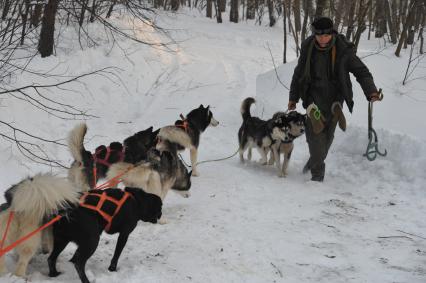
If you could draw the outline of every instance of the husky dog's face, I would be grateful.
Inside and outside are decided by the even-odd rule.
[[[124,162],[126,162],[134,164],[138,162],[147,158],[147,154],[148,150],[154,147],[156,143],[157,133],[158,135],[159,130],[153,131],[153,127],[149,127],[148,129],[139,132],[130,137],[126,138],[124,141],[125,151],[125,155]]]
[[[205,107],[201,104],[198,108],[191,111],[186,117],[189,122],[197,127],[200,131],[204,131],[209,125],[216,127],[219,123],[213,116],[213,113],[210,111],[209,106]]]
[[[288,129],[288,133],[295,137],[298,137],[304,134],[305,130],[305,127],[306,115],[301,114],[295,111],[293,111],[288,114],[287,113]]]

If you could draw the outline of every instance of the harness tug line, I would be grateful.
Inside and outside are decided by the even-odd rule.
[[[239,149],[239,147],[232,155],[222,158],[216,159],[206,160],[198,162],[195,164],[197,165],[205,163],[221,161],[229,159],[233,157],[238,153]],[[183,123],[175,126],[184,129],[182,130],[188,131],[188,123],[187,121],[181,113],[180,116],[182,122]],[[189,168],[193,167],[192,166],[186,163],[181,154],[178,154],[179,157],[184,164]]]
[[[6,237],[10,227],[10,225],[14,217],[14,211],[10,211],[6,228],[0,243],[0,257],[1,257],[10,251],[23,242],[24,242],[36,234],[47,228],[52,225],[63,217],[62,215],[57,215],[48,222],[19,239],[11,244],[4,248],[3,248]],[[104,183],[99,185],[94,189],[103,190],[109,188],[114,187],[121,182],[120,178],[135,166],[128,167],[128,169],[109,180]],[[102,213],[101,214],[108,223],[106,230],[108,230],[111,224],[113,218],[118,212],[124,202],[130,197],[129,193],[125,192],[123,199],[119,201],[113,201],[117,205],[117,209],[111,217]],[[102,205],[106,199],[111,201],[111,197],[100,197],[100,205]],[[80,200],[80,206],[86,197],[87,197],[88,193],[85,193]]]
[[[36,234],[40,232],[53,224],[58,221],[64,216],[60,215],[56,215],[55,217],[48,222],[19,239],[8,246],[0,249],[0,257],[10,251],[23,242],[24,242]],[[9,215],[8,225],[10,225],[10,223],[13,217],[13,211],[11,211]],[[6,238],[7,232],[7,228],[2,238],[1,246],[3,246],[4,239]]]
[[[369,140],[366,151],[363,155],[364,156],[370,161],[374,161],[376,159],[377,155],[377,154],[381,156],[387,156],[387,152],[386,148],[382,153],[378,148],[378,139],[377,134],[372,125],[373,115],[373,102],[369,100],[368,109],[368,138]],[[380,101],[384,98],[383,97],[382,89],[380,87],[379,92],[379,99]]]

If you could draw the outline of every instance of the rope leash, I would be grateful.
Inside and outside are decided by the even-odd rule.
[[[205,163],[221,161],[229,159],[233,157],[239,152],[239,147],[236,151],[236,152],[229,156],[223,158],[207,160],[201,161],[196,163],[196,165],[202,164]],[[188,167],[192,167],[192,166],[186,163],[181,154],[178,154],[182,162]]]
[[[381,156],[387,156],[387,152],[386,148],[382,154],[378,148],[378,139],[377,134],[372,125],[373,115],[373,103],[371,100],[368,105],[368,138],[369,140],[366,151],[363,155],[364,156],[370,161],[374,161],[376,159],[377,155],[377,154]],[[379,101],[383,100],[383,96],[382,89],[379,89]]]

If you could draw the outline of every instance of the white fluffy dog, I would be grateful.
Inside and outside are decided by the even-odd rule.
[[[2,206],[6,210],[0,211],[0,235],[3,236],[7,225],[10,212],[14,211],[14,216],[11,222],[3,247],[6,247],[21,238],[43,225],[43,220],[52,218],[58,211],[67,207],[73,203],[78,203],[79,199],[78,190],[65,178],[58,177],[50,174],[39,174],[33,177],[30,177],[13,186],[5,192],[8,203]],[[18,245],[15,249],[19,257],[14,274],[21,277],[25,276],[28,264],[30,260],[41,246],[42,238],[42,233],[37,233],[29,239]],[[0,256],[0,274],[6,273],[5,260],[5,255]],[[54,245],[50,236],[50,241],[49,246]],[[44,234],[50,232],[45,230]]]

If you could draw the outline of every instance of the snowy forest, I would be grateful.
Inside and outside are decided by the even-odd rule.
[[[426,68],[424,40],[426,23],[426,0],[76,0],[0,0],[0,283],[21,282],[127,282],[389,282],[420,283],[426,281],[426,137],[424,117],[426,108]],[[116,234],[101,233],[99,244],[85,265],[88,281],[84,280],[74,261],[78,260],[77,245],[68,245],[57,259],[57,273],[52,271],[52,261],[41,242],[57,223],[36,234],[36,244],[27,240],[18,244],[18,238],[45,224],[55,215],[71,209],[65,205],[36,223],[19,224],[19,212],[13,217],[13,193],[39,173],[73,184],[79,194],[87,189],[79,183],[70,182],[74,166],[86,166],[85,153],[94,163],[103,146],[108,152],[103,162],[108,162],[114,143],[121,145],[120,161],[125,160],[130,138],[146,131],[163,134],[162,130],[179,122],[187,133],[189,114],[193,110],[206,111],[203,115],[210,119],[200,133],[199,140],[178,153],[172,171],[181,168],[189,180],[184,192],[169,187],[172,192],[161,194],[162,216],[155,221],[140,221],[128,238],[117,265],[115,248],[120,239]],[[324,180],[313,182],[307,166],[311,157],[305,120],[300,136],[291,135],[291,149],[281,168],[280,161],[268,158],[275,155],[272,142],[265,156],[253,146],[253,157],[241,158],[244,121],[250,115],[269,122],[278,113],[288,114],[293,79],[302,54],[302,44],[313,35],[318,36],[313,23],[321,17],[331,18],[333,32],[343,36],[374,80],[381,101],[372,102],[359,75],[352,68],[349,85],[353,93],[353,110],[344,104],[341,109],[347,122],[343,130],[339,123],[324,157],[326,166]],[[95,165],[80,171],[87,175],[87,187],[101,189],[116,187],[123,191],[130,168],[110,180],[111,175],[99,173]],[[20,263],[25,244],[31,242],[35,249],[26,268]],[[300,101],[293,109],[308,120],[310,111]],[[146,155],[133,166],[157,164]],[[79,150],[73,149],[73,136],[80,129]],[[253,100],[248,116],[245,102],[250,96]],[[158,150],[161,139],[156,136],[151,145]],[[46,190],[44,197],[60,195]],[[377,150],[373,158],[368,154],[372,147]],[[20,232],[11,241],[6,236]],[[57,203],[72,203],[71,198]],[[167,182],[161,179],[162,190]],[[26,200],[37,198],[28,194]]]

